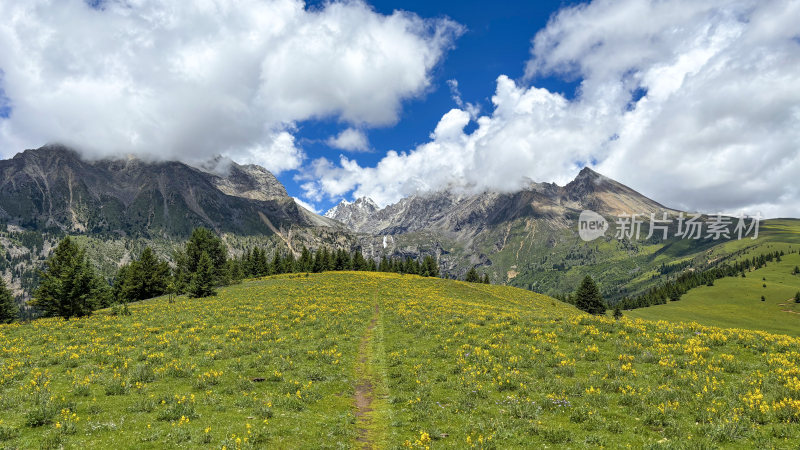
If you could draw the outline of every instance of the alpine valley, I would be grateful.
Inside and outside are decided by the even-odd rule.
[[[678,212],[586,167],[566,186],[532,182],[519,192],[469,192],[457,189],[414,194],[382,209],[368,197],[341,203],[321,216],[307,210],[292,199],[278,180],[264,168],[218,159],[196,168],[179,162],[150,162],[132,158],[113,160],[85,160],[75,151],[60,145],[48,145],[38,149],[27,150],[0,164],[0,271],[23,308],[37,282],[38,270],[58,240],[67,234],[75,237],[106,278],[111,279],[119,268],[147,246],[168,260],[196,226],[207,227],[220,235],[233,256],[259,245],[269,253],[288,250],[298,256],[304,246],[312,250],[324,247],[359,251],[375,261],[383,256],[420,259],[429,254],[437,259],[442,276],[462,279],[471,267],[488,276],[492,283],[510,285],[557,297],[572,292],[586,274],[593,275],[610,304],[643,292],[689,271],[710,269],[748,257],[800,245],[800,220],[788,219],[762,221],[759,239],[680,239],[672,228],[666,240],[658,232],[646,239],[649,214],[677,216]],[[611,228],[603,237],[587,243],[578,236],[578,217],[583,210],[593,210],[606,218]],[[644,214],[644,225],[641,239],[615,239],[613,218],[626,214]]]

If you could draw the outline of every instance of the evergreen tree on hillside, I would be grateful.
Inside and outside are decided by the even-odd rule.
[[[796,303],[800,303],[800,291],[798,291],[795,296],[794,298]]]
[[[18,317],[19,311],[11,291],[7,287],[4,278],[0,275],[0,324],[5,323],[10,323]]]
[[[126,302],[144,300],[162,295],[166,292],[170,274],[170,270],[168,264],[156,257],[151,248],[146,247],[138,259],[123,267],[119,271],[114,286],[115,299],[119,302]]]
[[[265,276],[274,273],[274,266],[271,266],[267,258],[266,251],[258,247],[253,250],[252,257],[252,275],[260,277],[261,276]]]
[[[358,250],[353,254],[352,263],[352,270],[358,271],[362,271],[367,270],[368,264],[366,260],[363,256],[360,250]]]
[[[112,296],[114,301],[120,303],[128,301],[123,294],[124,287],[129,284],[131,264],[125,264],[119,268],[113,282],[112,291]]]
[[[313,268],[313,272],[318,273],[322,273],[325,269],[325,251],[327,250],[323,247],[322,249],[318,249],[314,257]]]
[[[336,252],[333,250],[326,250],[325,267],[324,271],[331,271],[336,270]]]
[[[245,276],[244,273],[242,261],[233,258],[228,261],[228,266],[227,271],[230,277],[231,283],[236,284],[240,283]]]
[[[488,274],[484,273],[482,280],[482,283],[485,284],[490,284],[490,280]]]
[[[279,274],[283,273],[283,267],[282,258],[279,251],[275,249],[272,262],[270,266],[270,274]]]
[[[173,283],[174,293],[179,295],[187,292],[191,279],[192,275],[189,271],[189,266],[188,257],[183,250],[178,250],[173,253],[173,259],[175,262],[175,267],[173,275]]]
[[[476,283],[480,281],[479,276],[476,269],[473,266],[467,273],[465,277],[465,281],[470,282]]]
[[[389,261],[385,255],[383,255],[378,266],[378,271],[383,272],[391,272],[391,265]]]
[[[291,249],[282,259],[282,273],[291,273],[295,272],[296,268],[296,262],[295,257]]]
[[[597,286],[591,277],[587,275],[576,292],[576,300],[575,305],[580,309],[591,314],[597,315],[604,314],[606,309],[604,301]]]
[[[438,264],[433,256],[428,255],[423,258],[423,260],[420,274],[423,276],[434,277],[439,277],[440,274]]]
[[[308,248],[304,245],[302,249],[300,258],[298,264],[298,271],[303,272],[311,272],[313,269],[313,263],[314,263],[312,255]]]
[[[190,238],[186,244],[185,249],[188,262],[188,272],[192,274],[197,273],[200,257],[205,252],[211,260],[212,273],[214,285],[222,285],[227,284],[228,275],[226,272],[227,249],[221,239],[211,231],[205,228],[195,228]]]
[[[197,263],[197,269],[194,273],[188,290],[189,296],[196,298],[212,296],[216,294],[215,289],[214,291],[215,281],[214,270],[212,258],[206,253],[202,253]]]
[[[342,249],[336,250],[335,261],[333,270],[339,271],[346,270],[351,270],[351,264],[350,255],[346,251]]]
[[[96,307],[108,305],[110,293],[107,284],[96,273],[94,268],[86,257],[85,251],[72,241],[71,237],[66,237],[59,244],[46,264],[46,270],[40,273],[41,281],[30,304],[42,312],[46,316],[59,316],[65,318],[75,316],[79,317],[89,315]]]

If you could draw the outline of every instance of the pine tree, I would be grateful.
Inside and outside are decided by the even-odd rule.
[[[143,300],[163,295],[166,291],[169,280],[170,272],[168,264],[156,257],[150,248],[146,247],[139,258],[119,270],[114,286],[114,297],[117,302],[124,303]]]
[[[419,272],[419,265],[415,259],[411,258],[406,258],[405,262],[404,273],[413,274],[418,274]]]
[[[473,266],[467,273],[465,277],[465,281],[475,283],[480,282],[479,276],[476,269]]]
[[[270,274],[279,274],[283,273],[283,269],[282,258],[278,250],[279,249],[275,249],[272,262],[270,266]]]
[[[354,254],[352,260],[352,270],[358,271],[362,271],[367,270],[367,261],[363,256],[360,250],[357,250]]]
[[[338,271],[349,270],[351,263],[350,256],[344,249],[340,249],[335,252],[336,253],[335,257],[334,270]]]
[[[318,273],[325,271],[325,259],[323,251],[320,249],[318,249],[314,257],[313,272]]]
[[[5,323],[10,323],[18,318],[19,311],[11,291],[7,287],[4,278],[0,275],[0,324]]]
[[[228,261],[228,271],[230,278],[231,283],[236,284],[240,283],[244,276],[243,265],[241,261],[233,258]]]
[[[257,248],[258,252],[256,256],[255,262],[256,272],[256,276],[265,276],[270,275],[275,273],[275,267],[271,265],[267,257],[266,249],[261,248]]]
[[[176,250],[173,254],[173,259],[175,262],[175,268],[173,274],[173,283],[174,293],[179,295],[187,292],[191,279],[192,275],[189,271],[189,266],[188,257],[183,250]]]
[[[387,255],[382,255],[378,268],[379,272],[391,272],[391,265],[389,261],[386,256]]]
[[[113,282],[112,295],[114,302],[121,303],[128,301],[123,294],[125,288],[129,283],[131,264],[126,264],[118,269],[116,276]]]
[[[423,258],[423,261],[421,266],[420,273],[422,276],[433,277],[439,277],[440,274],[438,264],[433,256],[428,255]]]
[[[597,286],[590,276],[587,275],[576,292],[576,301],[575,305],[580,309],[591,314],[596,315],[604,314],[606,309],[603,298]]]
[[[61,241],[48,261],[46,270],[40,273],[41,282],[30,304],[39,310],[46,316],[59,316],[65,318],[76,316],[80,317],[88,315],[99,306],[106,306],[109,302],[109,293],[108,285],[96,274],[94,269],[86,257],[85,251],[72,241],[70,237],[66,237]]]
[[[197,268],[192,277],[188,292],[190,296],[195,298],[206,297],[216,295],[214,288],[214,271],[212,259],[207,253],[202,253],[197,264]]]
[[[309,272],[313,270],[313,259],[311,253],[305,245],[304,245],[301,252],[301,255],[298,266],[298,270],[301,272]]]
[[[248,248],[243,253],[241,259],[242,272],[245,277],[251,277],[255,276],[255,272],[253,264],[252,254],[252,250]]]
[[[615,320],[620,320],[623,316],[619,306],[616,306],[613,313],[613,316]]]
[[[490,279],[488,275],[489,274],[484,273],[482,281],[483,284],[490,284]]]
[[[226,261],[227,259],[227,250],[222,240],[211,231],[205,228],[195,228],[186,244],[185,248],[188,264],[188,273],[193,274],[197,271],[197,267],[202,253],[207,253],[212,263],[212,272],[214,285],[223,285],[227,283],[228,278]]]
[[[285,273],[294,273],[296,269],[296,261],[293,253],[290,249],[282,260],[283,269],[282,272]]]

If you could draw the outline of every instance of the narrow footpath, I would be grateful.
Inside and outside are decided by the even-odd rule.
[[[356,407],[356,425],[358,434],[356,447],[362,449],[374,449],[385,448],[388,443],[388,395],[384,374],[385,370],[383,350],[383,331],[379,305],[376,303],[373,316],[360,343],[358,360],[356,366],[356,381],[354,398]]]

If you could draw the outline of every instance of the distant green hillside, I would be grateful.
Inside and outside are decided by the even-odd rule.
[[[494,273],[499,269],[507,272],[495,274],[497,278],[507,279],[508,284],[552,295],[572,293],[585,275],[592,275],[598,282],[607,298],[613,302],[625,296],[633,296],[669,279],[686,269],[700,269],[774,251],[800,248],[800,219],[777,219],[762,221],[758,240],[752,240],[749,236],[741,240],[681,239],[671,237],[666,241],[655,238],[632,241],[615,239],[611,230],[606,237],[590,242],[583,242],[572,228],[567,230],[544,222],[516,221],[504,237],[488,235],[480,240],[486,242],[485,253],[492,254],[491,244],[503,239],[504,247],[492,255],[492,265],[484,269]],[[670,236],[674,236],[674,230],[670,230]],[[647,235],[645,227],[642,237]]]
[[[220,289],[219,296],[205,299],[159,298],[131,305],[129,317],[107,309],[82,320],[45,319],[26,324],[0,325],[0,446],[15,448],[359,448],[471,448],[618,447],[683,448],[688,441],[699,449],[731,445],[743,448],[789,447],[800,439],[800,358],[798,338],[766,333],[670,323],[588,316],[556,300],[519,289],[386,273],[338,272],[270,277]]]
[[[800,304],[794,303],[794,296],[800,289],[800,275],[792,275],[793,268],[800,265],[800,253],[786,254],[779,263],[771,263],[764,267],[746,274],[746,278],[736,277],[723,278],[716,281],[713,286],[702,286],[691,290],[676,302],[628,311],[624,314],[632,317],[652,320],[693,321],[707,325],[726,327],[754,329],[800,336]],[[749,248],[745,255],[751,256],[765,249],[773,251],[784,248],[788,251],[791,244],[765,244],[755,247]],[[763,294],[765,301],[760,301]],[[793,250],[799,246],[794,244]]]

